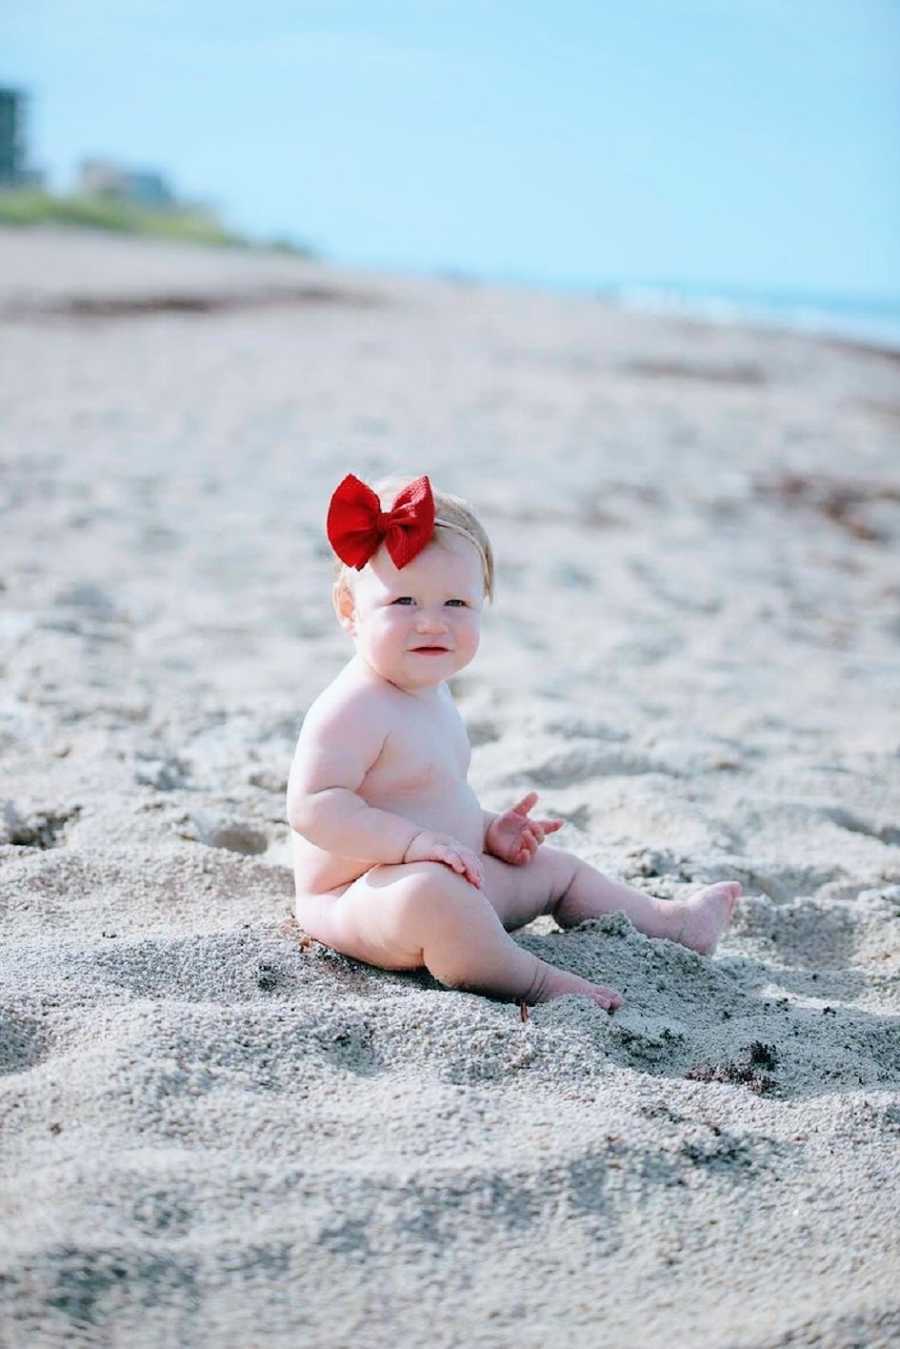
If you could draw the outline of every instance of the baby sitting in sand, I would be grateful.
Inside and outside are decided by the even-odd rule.
[[[428,477],[379,483],[374,490],[349,474],[334,492],[328,512],[327,535],[342,566],[332,594],[338,621],[353,640],[356,654],[311,706],[302,725],[288,784],[287,811],[293,839],[297,919],[308,935],[351,957],[392,971],[426,967],[441,984],[532,1005],[571,993],[587,997],[611,1012],[623,1002],[617,991],[548,964],[514,942],[507,933],[549,913],[563,929],[613,911],[622,911],[642,934],[680,943],[705,955],[714,950],[742,890],[737,882],[719,882],[682,901],[662,901],[611,880],[571,853],[543,843],[564,822],[531,817],[538,798],[533,791],[500,815],[483,810],[467,781],[471,747],[447,682],[473,660],[478,646],[481,609],[492,593],[493,561],[488,535],[464,501],[431,489]]]

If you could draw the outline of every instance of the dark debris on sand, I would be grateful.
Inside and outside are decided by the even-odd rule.
[[[804,507],[814,510],[865,542],[884,543],[888,541],[884,533],[859,515],[859,508],[874,502],[889,502],[900,503],[900,484],[880,483],[835,479],[822,474],[805,474],[787,471],[773,478],[758,479],[755,485],[756,496],[763,498],[774,498],[793,508]]]
[[[778,1053],[775,1046],[756,1041],[748,1047],[746,1062],[727,1060],[718,1064],[699,1064],[690,1068],[685,1075],[687,1080],[725,1083],[745,1086],[758,1095],[770,1094],[777,1089],[778,1084],[776,1078],[759,1069],[774,1069],[778,1062]]]

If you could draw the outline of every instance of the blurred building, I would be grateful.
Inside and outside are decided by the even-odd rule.
[[[0,187],[40,186],[43,181],[43,173],[27,166],[26,121],[26,111],[27,97],[23,90],[0,86]]]
[[[107,160],[93,158],[84,160],[79,167],[76,190],[82,194],[104,196],[158,210],[174,209],[178,203],[174,192],[164,175],[154,170],[132,169]]]

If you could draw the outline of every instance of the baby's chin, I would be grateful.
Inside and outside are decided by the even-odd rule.
[[[415,654],[395,671],[398,682],[406,682],[415,687],[424,687],[435,686],[445,681],[461,668],[460,664],[449,655]]]
[[[438,654],[409,652],[404,659],[396,662],[370,662],[376,673],[389,682],[401,688],[418,689],[436,687],[457,673],[469,661],[460,661],[453,652]]]

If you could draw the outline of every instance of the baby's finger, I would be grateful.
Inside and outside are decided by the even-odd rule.
[[[514,813],[519,814],[527,814],[538,800],[538,794],[533,791],[527,794],[521,801],[511,808]]]
[[[519,844],[514,860],[517,865],[521,865],[531,860],[535,850],[534,846],[529,846],[528,842],[523,836]]]
[[[544,820],[532,822],[539,824],[545,834],[556,831],[564,826],[565,821],[561,820]]]
[[[435,849],[436,859],[451,867],[455,872],[460,873],[464,870],[464,865],[459,855],[446,848]]]

